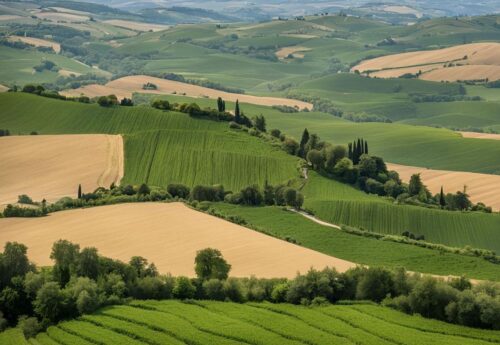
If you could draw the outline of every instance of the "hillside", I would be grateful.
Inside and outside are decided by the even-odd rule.
[[[285,344],[296,345],[305,343],[317,345],[326,344],[352,344],[375,345],[393,343],[404,345],[425,344],[465,344],[483,345],[496,343],[500,337],[497,331],[474,330],[446,324],[439,321],[427,320],[417,316],[408,316],[379,306],[364,305],[316,307],[311,308],[284,304],[276,305],[265,303],[255,303],[241,304],[218,302],[198,302],[186,303],[174,301],[135,301],[127,306],[117,306],[105,308],[92,315],[86,315],[75,321],[63,322],[48,328],[46,333],[39,334],[35,340],[37,344],[51,344],[62,341],[84,344],[98,341],[102,344],[111,344],[124,343],[131,344],[158,343],[181,344],[185,343],[210,344]]]
[[[191,187],[197,184],[223,184],[226,190],[237,191],[251,184],[263,186],[265,182],[275,185],[299,178],[298,160],[266,142],[242,132],[228,130],[226,123],[191,118],[185,114],[170,112],[165,113],[148,107],[121,107],[108,109],[99,106],[60,101],[22,94],[2,94],[0,98],[7,100],[5,114],[0,121],[0,127],[26,133],[34,128],[41,133],[124,133],[125,167],[124,183],[139,184],[145,182],[152,185],[163,186],[173,182],[184,183]],[[304,189],[306,207],[313,209],[320,218],[339,224],[358,226],[383,233],[400,234],[406,230],[425,235],[428,240],[460,247],[467,245],[495,250],[500,249],[497,233],[500,222],[500,215],[494,214],[450,212],[411,206],[400,206],[380,198],[368,195],[347,185],[312,174]],[[299,137],[304,127],[335,143],[345,143],[360,135],[369,140],[372,151],[395,163],[387,153],[397,149],[405,160],[433,158],[440,164],[454,165],[468,163],[464,157],[459,162],[451,155],[447,161],[443,161],[444,152],[461,149],[460,144],[470,152],[471,161],[470,167],[483,166],[497,166],[487,157],[477,154],[476,149],[499,150],[495,141],[478,139],[465,139],[456,134],[443,130],[400,125],[374,124],[355,124],[342,120],[332,121],[331,115],[308,113],[308,118],[295,118],[300,113],[284,114],[276,112],[280,120],[278,127],[274,117],[268,112],[269,126],[275,126]],[[417,140],[413,143],[408,141],[412,134],[417,138],[425,138],[429,142]],[[38,111],[35,119],[31,111],[33,104],[37,104]],[[317,126],[312,126],[314,120],[323,118],[329,121],[317,121]],[[36,103],[15,102],[21,99],[29,100]],[[440,142],[446,143],[447,147],[435,146]],[[436,156],[429,157],[430,146]],[[477,143],[477,147],[471,147],[468,142]],[[387,140],[391,140],[392,145],[386,148]]]

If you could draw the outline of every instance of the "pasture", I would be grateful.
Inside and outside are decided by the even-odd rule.
[[[114,94],[121,98],[127,97],[131,98],[134,92],[158,94],[179,94],[197,98],[206,98],[217,99],[219,96],[226,100],[234,102],[238,100],[243,103],[247,103],[267,106],[280,105],[285,105],[302,109],[312,109],[312,104],[292,99],[272,97],[262,97],[243,94],[236,94],[185,83],[142,75],[128,76],[111,81],[105,85],[88,85],[78,89],[70,90],[66,90],[63,94],[71,96],[76,96],[84,94],[90,97],[100,96]],[[143,87],[146,83],[151,83],[157,86],[157,90],[144,90]]]
[[[1,232],[0,237],[1,247],[8,241],[16,241],[28,246],[28,255],[35,263],[41,266],[51,265],[51,261],[48,254],[53,243],[62,238],[84,246],[96,247],[102,255],[128,262],[132,255],[139,255],[154,263],[160,272],[166,274],[194,276],[194,260],[197,251],[208,247],[219,249],[232,266],[231,275],[238,277],[248,277],[252,275],[264,278],[272,278],[277,277],[292,278],[299,272],[305,273],[311,266],[321,270],[325,267],[334,267],[343,272],[356,264],[295,245],[191,209],[181,203],[141,203],[137,204],[125,204],[57,212],[47,217],[34,219],[10,218],[0,219]]]
[[[73,344],[88,344],[98,342],[103,345],[123,343],[132,344],[220,344],[225,345],[248,344],[274,344],[295,345],[307,343],[312,345],[333,344],[341,344],[380,345],[388,343],[406,345],[428,344],[465,345],[484,345],[497,343],[500,338],[499,332],[471,329],[448,324],[439,321],[424,319],[419,316],[409,316],[383,307],[372,305],[338,305],[323,307],[304,307],[285,304],[253,303],[242,304],[205,301],[186,303],[178,301],[134,301],[129,305],[104,308],[93,314],[82,316],[79,320],[63,322],[49,328],[29,343],[43,345],[69,341]]]

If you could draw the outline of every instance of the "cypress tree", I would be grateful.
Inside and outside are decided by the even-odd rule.
[[[78,191],[77,193],[78,199],[81,199],[82,197],[82,190],[81,185],[80,183],[78,187]]]
[[[361,142],[361,151],[360,149],[361,154],[362,154],[366,153],[364,151],[364,140],[362,137]]]
[[[348,143],[348,157],[352,162],[353,156],[353,154],[352,143]]]
[[[441,186],[440,196],[439,199],[439,203],[441,207],[442,210],[446,205],[445,197],[444,196],[443,187]]]
[[[299,147],[298,154],[299,157],[305,158],[306,154],[305,149],[305,147],[308,142],[310,137],[307,128],[305,128],[303,132]]]
[[[358,150],[356,141],[354,141],[353,144],[353,151],[352,156],[353,156],[352,160],[354,164],[357,164],[359,160],[358,161],[358,157],[359,157],[357,153],[358,153]]]
[[[237,123],[241,123],[240,109],[239,104],[239,100],[236,101],[235,110],[235,122]]]
[[[365,154],[369,154],[368,145],[367,141],[365,141],[364,146],[365,144],[364,152]]]

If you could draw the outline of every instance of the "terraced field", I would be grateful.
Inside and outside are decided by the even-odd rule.
[[[225,345],[248,344],[262,345],[266,344],[295,345],[303,344],[318,345],[326,344],[367,345],[397,344],[402,345],[436,344],[455,345],[481,345],[494,344],[500,342],[500,333],[496,331],[489,331],[466,328],[426,319],[416,316],[408,316],[376,305],[364,305],[316,307],[312,308],[283,304],[256,303],[240,304],[219,302],[199,301],[187,303],[176,301],[133,301],[130,305],[105,308],[94,314],[84,316],[77,320],[65,322],[49,327],[47,331],[30,340],[30,344],[36,345],[69,344],[104,344],[218,344]]]

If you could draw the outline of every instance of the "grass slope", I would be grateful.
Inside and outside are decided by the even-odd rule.
[[[133,344],[219,344],[223,345],[236,344],[268,344],[297,345],[306,343],[311,345],[336,344],[382,345],[387,343],[405,345],[412,345],[436,343],[448,345],[460,344],[483,345],[497,343],[500,339],[500,332],[471,329],[422,318],[418,316],[408,316],[386,308],[372,305],[332,306],[311,308],[284,304],[255,303],[241,304],[218,302],[199,301],[188,303],[176,301],[133,301],[130,305],[105,308],[94,314],[84,316],[77,320],[64,322],[48,328],[47,332],[37,335],[36,342],[42,345],[58,343],[84,344],[97,343],[105,345],[122,343]]]
[[[305,197],[305,207],[312,209],[319,218],[338,224],[346,224],[364,228],[377,232],[399,235],[403,232],[408,230],[415,233],[424,235],[427,241],[460,247],[467,245],[480,248],[485,248],[500,252],[500,214],[470,213],[452,212],[406,205],[397,205],[378,197],[368,195],[347,185],[331,180],[323,178],[314,173],[310,173],[309,179],[303,190]]]
[[[237,215],[244,219],[254,228],[280,238],[293,238],[301,245],[338,258],[362,264],[391,267],[404,267],[408,270],[439,275],[464,275],[470,278],[489,280],[500,280],[500,267],[488,262],[483,259],[452,254],[398,243],[382,241],[350,234],[317,224],[299,215],[281,209],[277,207],[246,207],[212,202],[211,207],[226,215]]]

